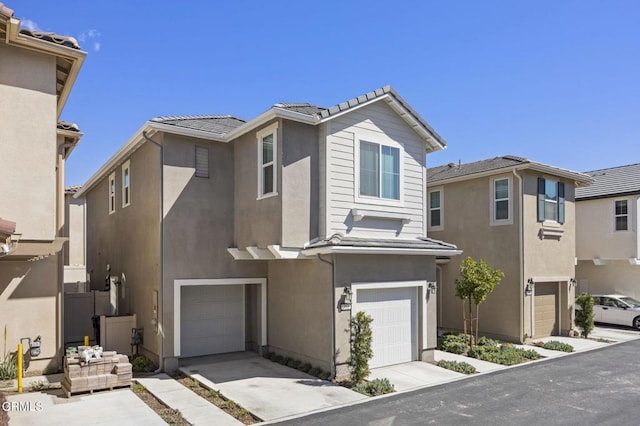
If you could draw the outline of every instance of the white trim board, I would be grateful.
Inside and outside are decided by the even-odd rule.
[[[181,291],[183,286],[205,286],[259,284],[261,291],[261,337],[260,346],[267,346],[267,282],[266,278],[228,278],[226,279],[184,279],[174,280],[174,319],[173,323],[174,329],[174,346],[173,357],[180,357],[181,347],[181,332],[180,328],[181,308]]]

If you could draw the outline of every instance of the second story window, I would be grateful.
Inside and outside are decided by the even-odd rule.
[[[122,167],[122,208],[129,206],[131,201],[130,188],[130,162],[126,161]]]
[[[443,230],[443,219],[442,215],[443,203],[443,193],[441,189],[429,191],[428,196],[429,209],[428,224],[428,230]]]
[[[258,144],[258,161],[259,165],[258,176],[258,198],[264,197],[277,194],[277,130],[277,122],[257,134]]]
[[[109,175],[108,184],[108,196],[109,214],[110,214],[114,213],[116,209],[115,198],[115,173],[113,173]]]
[[[560,223],[565,223],[565,192],[564,183],[542,178],[538,178],[538,186],[537,190],[538,202],[538,221],[542,222],[546,220],[553,221]]]
[[[491,224],[493,225],[512,224],[511,192],[511,179],[508,177],[491,179]]]
[[[628,204],[627,200],[616,200],[615,203],[615,231],[624,231],[628,230]]]
[[[400,200],[400,149],[395,147],[368,142],[360,141],[360,167],[359,174],[360,182],[359,195],[363,196],[394,200]]]

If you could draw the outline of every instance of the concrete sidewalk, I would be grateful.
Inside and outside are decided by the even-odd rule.
[[[242,423],[208,401],[195,393],[164,373],[161,373],[151,377],[134,379],[167,406],[179,410],[185,420],[194,425],[209,425],[213,424],[217,425],[226,426],[240,425]]]

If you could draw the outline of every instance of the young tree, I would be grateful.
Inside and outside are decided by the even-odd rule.
[[[580,327],[582,336],[586,339],[594,327],[594,318],[595,314],[593,309],[594,303],[593,297],[587,293],[583,293],[575,300],[580,309],[576,309],[575,314],[575,322],[578,327]]]
[[[487,296],[493,291],[495,287],[504,277],[504,273],[499,269],[490,267],[483,259],[477,261],[468,256],[460,265],[460,278],[455,280],[456,290],[456,296],[462,300],[464,332],[466,334],[469,330],[470,347],[478,338],[479,305],[486,300]],[[475,319],[473,316],[472,301],[476,308]],[[465,303],[468,303],[468,317],[466,317],[465,310]]]
[[[351,352],[348,363],[351,368],[351,379],[356,384],[362,382],[370,373],[368,362],[373,357],[371,324],[373,320],[370,316],[360,310],[350,321],[351,337]]]

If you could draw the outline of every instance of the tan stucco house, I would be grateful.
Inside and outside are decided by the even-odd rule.
[[[572,327],[575,274],[575,210],[574,193],[576,186],[586,185],[591,181],[587,175],[551,166],[514,156],[504,156],[465,164],[450,164],[428,169],[427,188],[428,210],[428,232],[430,237],[451,242],[464,251],[464,255],[486,260],[491,266],[501,269],[506,276],[480,308],[479,323],[481,334],[513,342],[523,342],[531,338],[568,333]],[[459,277],[459,268],[463,255],[438,262],[438,281],[442,283],[438,296],[439,312],[438,323],[444,330],[462,330],[462,314],[461,301],[455,295],[455,279]]]
[[[20,20],[15,18],[12,10],[0,3],[0,149],[5,162],[0,187],[0,217],[5,221],[12,223],[10,235],[0,235],[4,245],[0,253],[0,332],[7,330],[7,350],[14,352],[20,339],[41,337],[41,352],[39,356],[27,361],[31,370],[55,370],[59,368],[62,354],[61,299],[63,269],[61,252],[64,240],[61,233],[64,226],[64,174],[65,162],[82,135],[76,125],[60,121],[60,115],[86,55],[73,38],[22,29]]]
[[[328,108],[302,103],[279,103],[248,122],[228,115],[159,117],[149,120],[76,194],[87,199],[87,266],[92,288],[102,288],[108,264],[112,275],[126,278],[119,296],[123,313],[134,313],[144,333],[143,353],[154,358],[166,371],[178,366],[181,358],[238,351],[275,352],[312,364],[338,376],[345,374],[349,348],[348,320],[359,310],[374,316],[374,366],[431,359],[436,342],[436,257],[458,255],[455,246],[426,238],[425,154],[445,148],[445,141],[389,86]]]
[[[579,291],[595,294],[622,294],[640,298],[640,234],[638,230],[639,220],[638,215],[640,204],[640,163],[623,166],[586,172],[593,180],[592,186],[576,189],[576,228],[577,260],[576,275]]]

